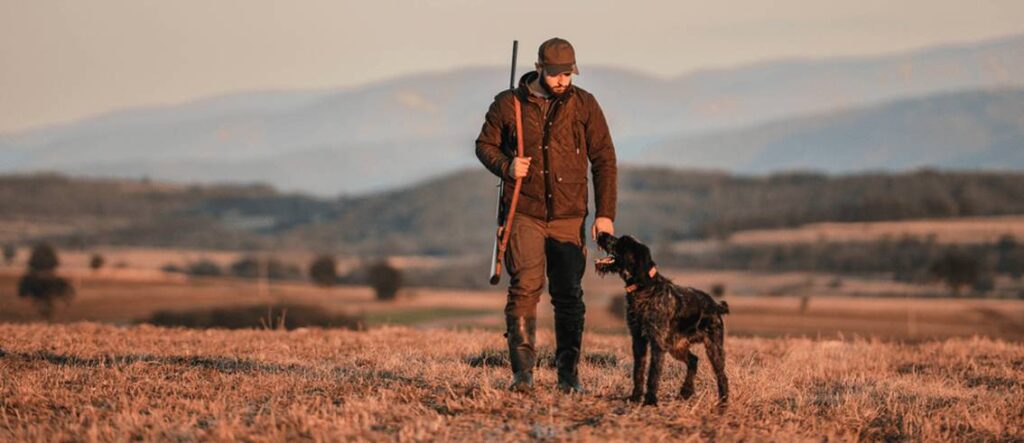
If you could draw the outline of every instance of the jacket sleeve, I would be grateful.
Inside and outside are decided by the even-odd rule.
[[[495,175],[506,181],[515,181],[508,171],[511,159],[502,149],[502,141],[508,138],[505,133],[501,109],[502,95],[498,95],[490,106],[486,114],[484,122],[476,142],[476,155],[483,165]]]
[[[616,215],[617,193],[617,167],[615,150],[604,114],[595,98],[590,95],[588,106],[588,114],[585,131],[588,155],[591,165],[595,193],[596,213],[595,217],[606,217],[614,221]]]

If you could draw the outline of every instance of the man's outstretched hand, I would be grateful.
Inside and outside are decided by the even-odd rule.
[[[614,226],[613,222],[610,218],[606,217],[597,217],[594,222],[592,226],[592,239],[596,241],[597,237],[600,232],[606,232],[609,234],[614,235]]]

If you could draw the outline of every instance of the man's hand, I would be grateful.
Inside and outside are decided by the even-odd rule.
[[[614,226],[613,222],[610,218],[606,217],[597,217],[594,222],[592,226],[592,239],[596,241],[597,237],[600,232],[606,232],[614,236]]]
[[[510,174],[515,179],[519,179],[524,177],[527,175],[529,167],[532,157],[515,157],[509,166],[509,170]]]

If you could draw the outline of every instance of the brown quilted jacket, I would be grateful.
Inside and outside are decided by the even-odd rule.
[[[532,95],[526,86],[539,75],[534,71],[523,75],[517,89],[500,92],[490,106],[476,144],[476,155],[487,169],[504,180],[503,204],[507,208],[511,200],[515,181],[508,171],[511,158],[516,155],[515,125],[513,94],[518,96],[522,105],[524,156],[532,157],[529,173],[524,177],[517,212],[546,220],[580,217],[588,215],[588,162],[593,176],[597,217],[615,218],[617,171],[615,151],[603,112],[593,95],[572,84],[562,98],[548,100]],[[551,110],[546,132],[544,111]]]

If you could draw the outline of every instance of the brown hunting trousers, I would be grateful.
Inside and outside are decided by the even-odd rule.
[[[546,221],[524,214],[516,214],[512,224],[508,248],[504,259],[510,279],[507,303],[505,309],[506,315],[532,318],[536,318],[536,308],[542,293],[546,276],[548,281],[556,322],[561,319],[582,319],[585,311],[581,282],[586,266],[586,250],[584,232],[584,217]]]

